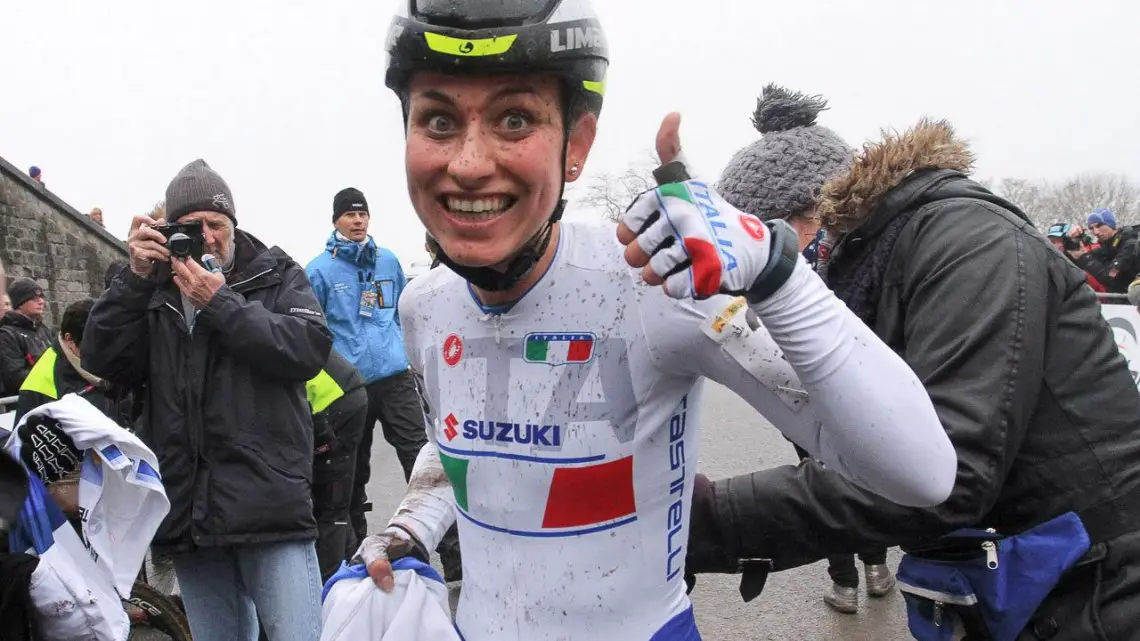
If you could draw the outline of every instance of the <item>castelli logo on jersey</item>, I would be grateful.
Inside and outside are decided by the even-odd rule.
[[[444,341],[442,347],[443,359],[447,365],[453,367],[457,365],[461,359],[463,354],[463,343],[461,338],[456,334],[451,334]]]
[[[740,221],[743,228],[751,237],[758,241],[763,241],[765,237],[765,224],[757,218],[747,214],[740,214]]]

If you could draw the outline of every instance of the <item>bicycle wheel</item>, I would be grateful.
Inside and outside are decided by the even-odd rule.
[[[183,610],[172,597],[145,583],[137,582],[132,587],[131,599],[122,601],[131,622],[130,641],[192,641],[188,620]]]

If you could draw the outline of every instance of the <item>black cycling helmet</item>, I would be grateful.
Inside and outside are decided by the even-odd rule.
[[[399,95],[406,119],[408,110],[407,83],[413,73],[427,71],[450,74],[474,74],[551,73],[563,81],[564,160],[572,118],[578,105],[598,115],[604,98],[608,53],[604,32],[588,0],[409,0],[401,5],[390,26],[387,44],[386,85]],[[488,267],[469,267],[453,262],[429,235],[428,241],[440,261],[475,286],[488,291],[507,291],[533,269],[549,244],[553,225],[561,216],[565,203],[559,194],[559,202],[545,226],[521,248],[504,273]]]

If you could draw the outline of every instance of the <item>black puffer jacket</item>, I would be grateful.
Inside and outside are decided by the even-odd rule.
[[[172,510],[156,536],[155,545],[180,549],[316,537],[311,498],[313,426],[304,385],[325,365],[333,341],[303,269],[278,248],[269,249],[240,229],[237,233],[234,269],[208,306],[199,312],[191,332],[187,329],[180,294],[172,284],[160,286],[127,270],[118,275],[93,307],[84,333],[82,361],[85,370],[126,386],[147,382],[144,418],[148,442],[157,455]]]
[[[1098,522],[1092,538],[1101,539],[1039,609],[1036,620],[1054,632],[1053,641],[1134,638],[1140,618],[1140,396],[1084,275],[1040,234],[1017,209],[964,176],[969,156],[945,125],[929,124],[867,152],[835,198],[833,223],[853,229],[831,254],[827,282],[842,279],[847,257],[875,244],[896,217],[909,216],[888,255],[878,295],[871,300],[875,332],[901,355],[921,379],[958,454],[958,477],[949,500],[934,509],[905,508],[885,502],[811,460],[714,483],[713,521],[734,556],[772,558],[778,568],[794,567],[833,554],[901,544],[921,544],[961,527],[992,527],[1003,533],[1017,533],[1071,510]]]
[[[9,311],[0,321],[0,382],[6,395],[15,395],[37,359],[52,343],[55,338],[55,332],[41,322],[37,323],[25,315],[15,311]]]

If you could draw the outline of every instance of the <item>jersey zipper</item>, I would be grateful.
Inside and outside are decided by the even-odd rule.
[[[493,314],[492,317],[492,322],[495,329],[495,335],[496,345],[499,345],[501,341],[501,332],[502,318],[501,314]]]

